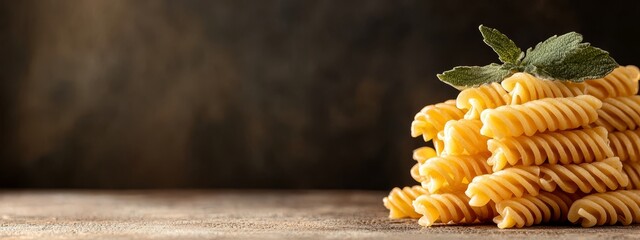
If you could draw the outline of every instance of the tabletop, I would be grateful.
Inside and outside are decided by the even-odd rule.
[[[413,220],[389,220],[381,200],[387,192],[367,191],[275,190],[141,190],[103,190],[5,190],[0,195],[0,237],[14,239],[227,239],[280,239],[284,238],[323,239],[365,238],[398,239],[416,238],[469,239],[481,237],[485,239],[523,238],[584,239],[627,238],[640,237],[640,226],[612,226],[586,229],[570,226],[539,227],[501,230],[493,225],[441,226],[422,228]]]

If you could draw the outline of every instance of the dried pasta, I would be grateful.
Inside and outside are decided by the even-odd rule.
[[[437,155],[444,155],[445,153],[445,145],[444,140],[439,136],[443,136],[444,135],[443,131],[440,131],[437,135],[437,136],[432,139],[432,142],[435,149]]]
[[[540,166],[540,170],[541,174],[540,183],[541,188],[546,191],[554,191],[558,187],[564,192],[573,193],[579,190],[584,193],[589,193],[593,191],[600,192],[626,187],[629,181],[627,175],[622,172],[622,164],[618,157],[612,157],[599,162],[577,164],[563,165],[553,165],[549,164]]]
[[[456,155],[460,155],[465,154],[469,155],[487,152],[487,142],[489,138],[480,134],[480,129],[482,126],[482,121],[475,119],[462,119],[460,120],[454,120],[447,122],[443,132],[439,133],[438,138],[444,140],[444,150],[447,154]]]
[[[481,129],[481,133],[486,136],[496,138],[525,135],[530,136],[536,133],[541,132],[573,129],[583,126],[587,126],[598,119],[598,115],[597,110],[602,106],[602,102],[598,99],[589,95],[581,95],[576,97],[562,98],[547,98],[528,102],[521,105],[514,105],[502,106],[495,109],[487,109],[482,113],[481,118],[483,125]]]
[[[383,203],[386,208],[389,209],[389,218],[393,219],[408,218],[418,218],[421,216],[415,212],[412,203],[419,196],[430,193],[427,190],[418,185],[410,187],[405,187],[402,189],[396,187],[390,192],[388,196],[383,199]]]
[[[630,161],[635,162],[640,160],[640,128],[635,130],[630,130],[615,132],[610,132],[608,138],[609,139],[611,148],[615,155],[619,157],[621,161]]]
[[[622,96],[624,97],[607,98],[602,101],[602,108],[598,110],[598,119],[593,124],[593,126],[601,126],[606,127],[608,131],[618,130],[616,131],[632,130],[636,129],[640,124],[640,96]]]
[[[444,187],[454,187],[468,183],[476,176],[489,173],[491,172],[491,168],[486,161],[488,154],[478,154],[476,155],[459,155],[461,156],[447,155],[434,157],[428,160],[420,166],[419,172],[421,176],[425,176],[426,180],[422,182],[422,186],[428,189],[429,192],[434,193],[438,193],[438,190]]]
[[[452,120],[462,119],[465,113],[466,112],[456,107],[456,100],[447,100],[445,102],[427,106],[415,115],[414,120],[411,125],[411,136],[416,137],[422,135],[425,142],[434,138],[438,132],[443,130],[447,121]]]
[[[640,189],[640,162],[624,162],[623,165],[623,172],[628,176],[629,182],[625,189],[629,190],[636,189]]]
[[[640,190],[619,190],[605,193],[595,193],[584,197],[574,202],[571,206],[568,213],[568,220],[573,223],[578,223],[585,227],[592,227],[598,225],[603,225],[607,224],[612,225],[617,224],[628,225],[632,223],[640,223]]]
[[[496,214],[494,206],[491,204],[481,207],[473,207],[468,204],[469,199],[464,193],[464,189],[440,194],[423,195],[417,198],[413,203],[415,211],[423,216],[419,219],[418,223],[423,226],[430,226],[437,222],[458,224],[463,223],[467,224],[479,222],[486,222],[491,220]]]
[[[587,88],[587,93],[601,99],[622,96],[630,96],[635,95],[638,91],[638,81],[640,78],[640,70],[635,66],[630,65],[628,66],[620,66],[616,68],[609,74],[603,78],[585,81]]]
[[[584,95],[586,90],[586,83],[577,83],[566,81],[555,81],[543,79],[539,79],[527,73],[515,73],[510,77],[503,80],[501,84],[504,89],[511,95],[511,104],[520,104],[534,100],[546,98],[573,97],[580,95]]]
[[[545,163],[554,164],[568,164],[572,163],[576,164],[601,160],[614,156],[614,152],[608,143],[608,132],[603,126],[590,129],[568,130],[555,132],[541,133],[530,136],[507,137],[500,139],[492,139],[488,141],[488,149],[492,154],[488,161],[489,165],[492,165],[495,172],[504,168],[508,165],[522,165],[526,166],[533,165],[541,165]]]
[[[475,177],[469,185],[465,193],[470,199],[469,204],[472,206],[483,206],[487,204],[491,201],[497,203],[503,200],[515,197],[521,197],[526,193],[534,196],[538,195],[540,188],[538,183],[540,171],[539,167],[535,166],[519,166],[509,168],[489,174],[479,176]]]
[[[486,109],[490,109],[510,103],[510,96],[499,83],[495,83],[485,84],[479,87],[466,89],[460,92],[456,100],[456,104],[458,108],[468,110],[464,117],[467,119],[478,119],[482,111]]]
[[[565,222],[567,219],[567,215],[570,207],[577,197],[575,194],[569,194],[559,191],[554,192],[541,192],[536,196],[526,194],[519,198],[514,198],[502,201],[496,204],[496,208],[499,215],[493,219],[499,228],[511,228],[515,227],[519,228],[526,227],[543,223],[556,222]]]

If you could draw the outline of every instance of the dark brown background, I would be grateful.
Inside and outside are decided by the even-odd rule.
[[[482,23],[502,30],[524,48],[552,35],[574,30],[583,33],[587,41],[607,50],[622,64],[640,64],[638,1],[621,2],[607,1],[595,5],[586,1],[329,1],[268,0],[264,1],[132,1],[110,0],[76,1],[68,0],[44,1],[1,1],[0,9],[0,187],[83,187],[130,188],[163,187],[344,188],[382,189],[410,183],[411,150],[423,143],[409,137],[409,125],[413,116],[422,106],[455,96],[455,91],[435,79],[435,74],[457,65],[480,65],[498,60],[483,43],[476,27]]]

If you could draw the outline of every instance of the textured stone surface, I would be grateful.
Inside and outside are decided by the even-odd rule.
[[[0,194],[0,237],[26,239],[112,239],[125,238],[148,239],[199,239],[218,238],[241,239],[268,238],[272,239],[291,238],[325,239],[366,238],[400,239],[413,238],[471,239],[476,238],[525,238],[568,239],[583,238],[592,239],[634,237],[640,232],[639,226],[623,227],[619,226],[584,229],[577,227],[538,227],[525,229],[501,230],[492,225],[460,226],[439,226],[422,229],[414,220],[388,220],[380,199],[387,193],[360,191],[12,191]]]

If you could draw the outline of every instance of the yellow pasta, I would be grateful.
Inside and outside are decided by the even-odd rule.
[[[425,162],[429,159],[436,156],[436,152],[433,148],[427,147],[421,147],[419,148],[414,150],[413,153],[413,159],[417,161],[417,163],[411,168],[410,173],[413,179],[417,181],[417,182],[421,182],[425,181],[424,177],[419,174],[419,165]]]
[[[640,189],[640,162],[627,162],[623,163],[623,172],[628,176],[629,182],[625,189],[629,190],[636,189]]]
[[[393,219],[408,218],[418,218],[421,216],[415,212],[412,203],[419,196],[430,193],[427,190],[418,185],[411,187],[405,187],[402,189],[395,187],[389,194],[389,196],[383,199],[383,203],[386,208],[390,210],[389,214],[389,218]]]
[[[558,187],[564,192],[573,193],[579,190],[584,193],[589,193],[593,191],[600,192],[626,187],[629,181],[627,175],[622,172],[622,164],[618,157],[612,157],[599,162],[564,165],[546,165],[540,166],[540,170],[541,174],[540,183],[541,188],[546,191],[554,191]]]
[[[445,145],[444,140],[440,137],[444,135],[444,133],[445,132],[441,131],[437,134],[437,136],[432,139],[432,142],[438,156],[446,154],[445,153]]]
[[[555,81],[543,79],[539,79],[527,73],[515,73],[510,77],[503,80],[501,84],[504,89],[511,95],[511,104],[520,104],[534,100],[546,98],[573,97],[585,94],[586,87],[586,83],[577,83],[566,81]]]
[[[569,194],[562,192],[541,192],[536,196],[526,194],[519,198],[514,198],[502,201],[496,204],[496,208],[499,215],[493,219],[499,228],[511,228],[515,227],[519,228],[553,222],[557,223],[566,221],[568,212],[571,205],[578,197],[574,194]]]
[[[629,130],[617,132],[610,132],[608,138],[609,139],[611,148],[615,155],[619,157],[621,161],[630,161],[635,162],[640,160],[640,128],[635,130]]]
[[[569,209],[568,220],[573,223],[578,223],[585,227],[592,227],[598,225],[612,225],[617,224],[628,225],[632,223],[640,223],[640,190],[619,190],[605,193],[595,193],[584,197],[574,202]]]
[[[587,85],[587,93],[601,99],[622,96],[630,96],[635,95],[638,91],[638,81],[640,78],[640,70],[635,66],[630,65],[628,66],[620,66],[615,69],[609,74],[603,78],[584,81]]]
[[[528,102],[521,105],[514,105],[502,106],[495,109],[487,109],[482,113],[481,118],[483,125],[481,129],[481,133],[486,136],[496,138],[525,135],[530,136],[536,133],[541,132],[573,129],[583,126],[587,126],[598,119],[598,115],[597,110],[602,106],[602,102],[598,99],[589,95],[579,95],[581,96],[566,98],[547,98]]]
[[[598,119],[591,125],[596,126],[602,126],[606,128],[610,131],[617,130],[617,131],[632,130],[636,129],[640,124],[640,96],[625,96],[623,97],[607,98],[602,101],[602,108],[598,110]]]
[[[490,109],[510,103],[510,95],[504,90],[500,84],[493,82],[495,83],[485,84],[475,88],[471,88],[461,91],[457,97],[456,102],[458,108],[468,110],[464,117],[467,119],[478,119],[482,111],[486,109]]]
[[[603,126],[590,129],[569,130],[554,132],[540,133],[530,136],[507,137],[500,139],[492,139],[488,141],[488,149],[492,154],[488,161],[489,165],[492,165],[495,172],[504,168],[508,165],[541,165],[545,163],[554,164],[568,164],[572,163],[576,164],[601,160],[614,156],[614,153],[608,143],[608,132]]]
[[[464,193],[462,188],[461,190],[438,194],[424,195],[417,198],[413,203],[415,211],[423,216],[419,219],[418,223],[423,226],[430,226],[437,222],[459,224],[463,223],[467,224],[479,222],[489,222],[496,214],[494,206],[491,204],[481,207],[471,207],[468,203],[469,199]]]
[[[481,153],[483,152],[487,152],[487,142],[489,138],[480,134],[480,129],[482,126],[482,121],[475,119],[462,119],[460,120],[454,120],[447,122],[443,132],[439,133],[438,138],[444,140],[444,150],[447,154],[456,155],[460,155],[464,154],[468,155]]]
[[[475,177],[469,185],[465,193],[470,199],[469,204],[472,206],[483,206],[487,204],[491,201],[495,203],[515,197],[521,197],[526,193],[534,196],[538,195],[540,188],[538,183],[540,171],[539,167],[535,166],[518,166],[509,168],[489,174],[479,176]]]
[[[469,183],[475,176],[490,173],[491,169],[485,160],[488,158],[488,154],[479,154],[475,155],[459,155],[461,156],[448,155],[433,157],[420,166],[419,172],[421,176],[425,176],[425,181],[422,182],[422,186],[428,189],[429,192],[434,193],[438,193],[438,190],[444,187],[454,187]]]
[[[416,137],[422,135],[425,142],[434,138],[438,132],[443,130],[447,121],[451,120],[455,120],[463,118],[465,111],[462,110],[456,107],[456,100],[447,100],[446,102],[427,106],[415,115],[414,120],[411,125],[411,136]]]

